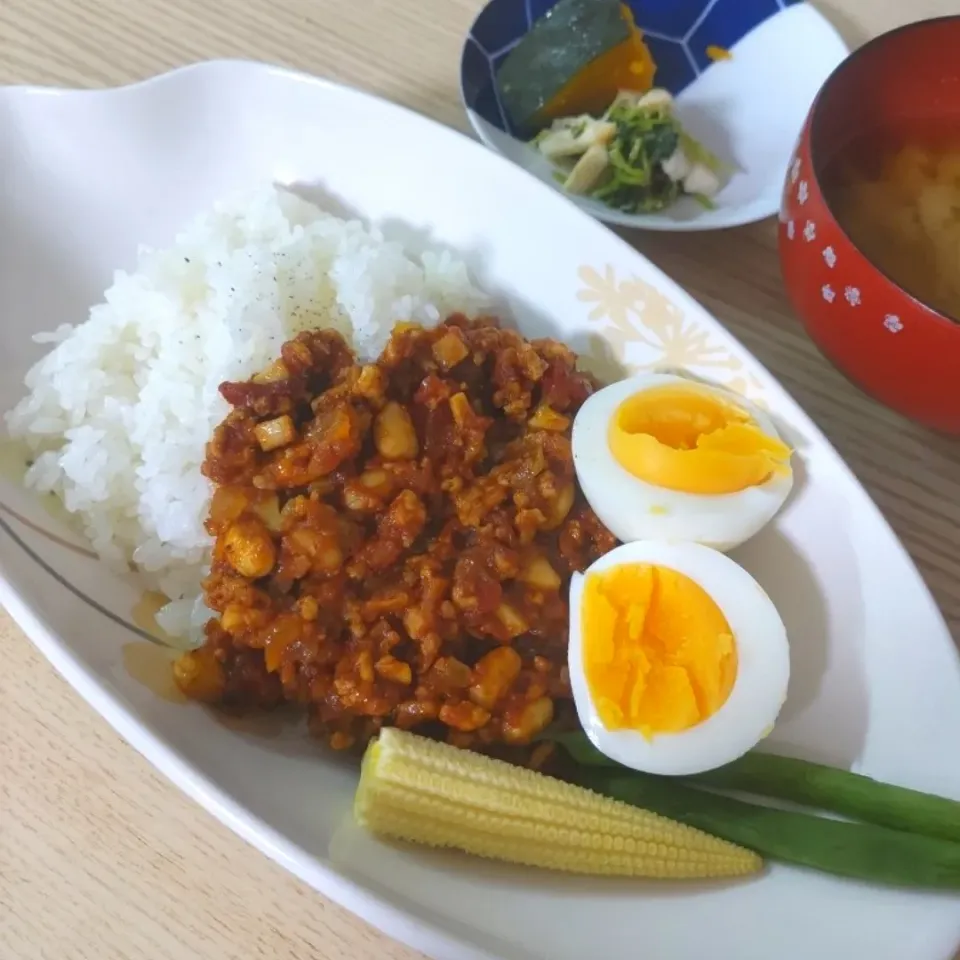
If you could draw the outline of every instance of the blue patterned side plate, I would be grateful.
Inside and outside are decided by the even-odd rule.
[[[718,210],[706,211],[689,200],[659,215],[626,215],[588,199],[575,199],[597,217],[616,223],[659,229],[706,229],[730,226],[772,215],[777,209],[783,174],[794,141],[818,89],[848,51],[834,29],[813,7],[799,0],[626,0],[657,64],[655,83],[676,95],[681,118],[691,132],[738,170],[718,199]],[[557,0],[490,0],[476,19],[465,42],[461,62],[461,94],[470,119],[482,141],[555,186],[549,165],[530,147],[517,141],[500,102],[495,81],[495,70],[535,22],[556,4]],[[711,44],[733,51],[732,59],[713,63],[706,50]],[[756,105],[761,98],[769,101],[765,109]]]

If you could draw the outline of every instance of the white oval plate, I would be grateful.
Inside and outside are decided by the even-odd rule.
[[[677,366],[745,392],[769,408],[799,452],[797,492],[775,524],[736,553],[778,604],[792,636],[793,685],[772,745],[960,798],[960,666],[948,630],[911,562],[870,500],[817,429],[763,368],[684,292],[618,238],[533,178],[464,137],[384,101],[319,80],[252,63],[220,62],[193,66],[129,88],[100,92],[0,91],[0,216],[6,238],[0,250],[0,289],[5,317],[0,329],[0,407],[7,409],[22,394],[21,377],[40,351],[29,335],[84,316],[118,267],[133,266],[137,243],[167,243],[181,224],[225,193],[268,179],[309,185],[344,208],[459,249],[528,335],[557,334],[588,355],[620,357],[628,367]],[[145,675],[143,657],[162,654],[132,622],[138,584],[107,574],[57,513],[23,491],[8,443],[0,483],[0,599],[61,673],[127,740],[209,811],[308,883],[390,934],[442,960],[583,960],[594,957],[686,960],[707,955],[734,960],[946,960],[960,939],[960,899],[876,888],[778,866],[751,882],[689,886],[570,878],[375,842],[350,825],[355,769],[325,756],[300,728],[269,739],[256,726],[228,725],[201,708],[157,696],[157,673]],[[393,146],[385,163],[381,132],[389,127]]]

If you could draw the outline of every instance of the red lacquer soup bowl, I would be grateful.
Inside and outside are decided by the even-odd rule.
[[[960,134],[960,15],[915,23],[876,38],[850,56],[825,83],[810,111],[786,176],[780,214],[779,246],[782,271],[789,298],[811,337],[826,356],[855,383],[884,404],[936,430],[960,435],[960,323],[917,300],[865,257],[838,222],[830,196],[824,194],[824,169],[850,144],[876,130],[927,120],[954,124]]]

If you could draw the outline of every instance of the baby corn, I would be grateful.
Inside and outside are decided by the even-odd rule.
[[[739,876],[757,871],[763,863],[757,854],[703,832],[541,774],[388,727],[366,750],[354,810],[357,822],[377,835],[440,847],[449,847],[489,858],[579,874],[688,879]]]

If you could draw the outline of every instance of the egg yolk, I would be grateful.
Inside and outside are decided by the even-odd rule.
[[[648,738],[657,734],[686,730],[713,715],[727,700],[737,673],[737,651],[730,626],[717,604],[701,586],[685,575],[667,567],[647,564],[628,564],[589,574],[585,580],[582,607],[583,666],[591,698],[604,725],[608,730],[635,729]]]
[[[634,476],[658,487],[695,494],[726,494],[763,484],[776,472],[789,472],[790,449],[778,439],[766,435],[745,410],[716,392],[691,384],[669,384],[641,391],[628,398],[616,410],[608,431],[608,444],[615,459]]]

